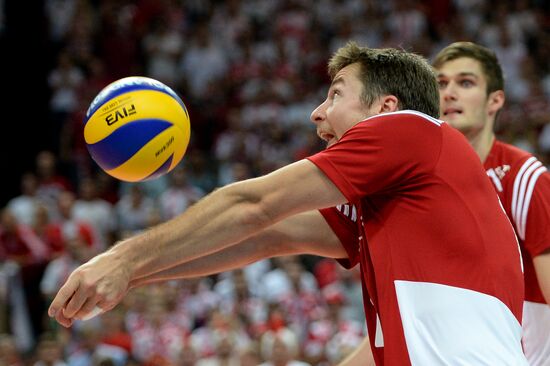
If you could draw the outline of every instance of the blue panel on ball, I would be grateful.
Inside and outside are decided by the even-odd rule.
[[[161,132],[172,126],[172,124],[163,120],[155,119],[144,119],[125,124],[104,139],[94,144],[87,145],[89,152],[94,159],[103,169],[108,170],[118,167],[129,159],[147,143]]]
[[[170,167],[172,163],[173,158],[173,154],[167,158],[167,159],[163,165],[150,175],[143,179],[144,181],[146,180],[150,180],[158,177],[166,173]]]

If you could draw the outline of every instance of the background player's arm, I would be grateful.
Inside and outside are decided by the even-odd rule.
[[[341,362],[337,366],[374,366],[375,364],[370,344],[368,337],[365,337],[358,347]]]
[[[539,255],[533,258],[533,262],[540,288],[545,300],[547,304],[550,304],[550,249],[545,251]]]
[[[531,255],[539,286],[546,303],[550,305],[550,173],[544,171],[535,181],[532,176],[529,183],[534,185],[529,198],[519,195],[519,198],[524,198],[528,206],[526,221],[523,226],[519,225],[523,230],[525,237],[523,243],[526,249]],[[516,227],[518,227],[518,222],[523,223],[519,220],[515,220]],[[521,229],[517,235],[521,238]],[[544,168],[540,167],[535,173]],[[519,217],[524,219],[524,215]],[[525,175],[520,178],[525,178]]]
[[[341,258],[348,256],[338,238],[322,216],[317,210],[313,210],[293,216],[271,226],[258,234],[230,247],[201,258],[143,277],[131,281],[131,287],[136,287],[160,281],[204,276],[218,273],[238,268],[264,258],[307,253],[326,257]]]

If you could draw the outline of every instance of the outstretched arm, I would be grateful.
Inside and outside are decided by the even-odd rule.
[[[169,280],[205,276],[235,269],[262,259],[279,256],[302,254],[307,253],[326,257],[341,258],[346,257],[346,253],[339,240],[319,212],[315,210],[289,217],[280,222],[275,224],[258,234],[237,244],[204,257],[193,260],[153,274],[132,280],[130,284],[132,288],[152,283]]]
[[[298,213],[344,203],[346,199],[334,184],[311,161],[303,160],[280,169],[268,175],[232,184],[215,191],[202,199],[180,216],[121,242],[78,268],[71,274],[54,299],[48,311],[49,315],[55,317],[63,326],[70,326],[74,320],[83,317],[97,307],[105,311],[112,309],[126,293],[132,280],[144,277],[217,252],[252,236],[283,219]]]

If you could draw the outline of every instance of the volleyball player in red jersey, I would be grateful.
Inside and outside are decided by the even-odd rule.
[[[520,344],[523,282],[519,249],[513,230],[474,151],[459,132],[435,118],[439,115],[439,94],[433,69],[420,56],[394,49],[369,49],[350,43],[336,52],[328,64],[332,81],[326,100],[310,115],[319,136],[328,143],[326,150],[261,177],[238,182],[214,191],[180,216],[123,241],[75,270],[52,302],[48,313],[66,327],[97,309],[104,311],[114,308],[131,286],[154,281],[220,271],[268,256],[308,253],[337,258],[346,266],[360,265],[364,287],[364,301],[374,362],[379,365],[434,365],[438,364],[527,365]],[[356,224],[336,235],[318,210],[348,202],[356,207]],[[357,364],[367,364],[368,359],[358,359]]]
[[[516,147],[497,140],[493,131],[496,117],[505,100],[502,70],[495,54],[485,47],[470,42],[458,42],[450,45],[439,52],[434,59],[440,90],[441,118],[462,132],[468,139],[478,154],[516,231],[521,246],[525,273],[525,299],[523,317],[523,346],[530,365],[550,365],[550,280],[550,176],[546,167],[531,154]]]

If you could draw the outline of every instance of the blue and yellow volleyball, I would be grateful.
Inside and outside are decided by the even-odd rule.
[[[171,171],[183,158],[190,139],[190,120],[188,112],[183,102],[173,90],[158,80],[139,76],[133,76],[118,80],[108,85],[95,97],[87,111],[84,121],[84,137],[89,152],[94,161],[108,174],[122,181],[136,182],[154,179]]]

